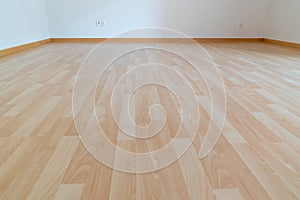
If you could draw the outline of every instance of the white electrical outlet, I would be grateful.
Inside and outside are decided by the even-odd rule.
[[[97,20],[96,22],[96,26],[103,27],[107,24],[106,23],[104,20]]]

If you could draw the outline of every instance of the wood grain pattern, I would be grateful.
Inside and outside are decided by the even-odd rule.
[[[71,43],[78,42],[82,43],[89,42],[102,42],[106,40],[108,38],[49,38],[47,39],[30,43],[6,49],[0,50],[0,57],[2,57],[6,56],[39,46],[45,44],[52,42],[64,42]],[[300,44],[298,43],[288,42],[284,41],[265,38],[192,38],[196,41],[200,43],[209,42],[263,42],[292,47],[299,48]],[[177,38],[115,38],[114,41],[117,42],[177,42],[182,41],[183,43],[185,39]]]
[[[269,43],[280,45],[291,47],[300,48],[300,44],[299,43],[291,42],[283,41],[279,40],[269,39],[265,38],[264,41],[264,42]]]
[[[52,42],[52,39],[51,38],[43,40],[30,43],[6,49],[0,50],[0,57],[2,57],[23,51],[29,49],[40,46],[40,45],[45,44]]]
[[[117,42],[184,42],[188,39],[182,38],[114,38],[109,40]],[[249,42],[262,42],[265,40],[262,38],[193,38],[195,41],[200,42]],[[51,41],[54,42],[102,42],[109,38],[52,38]]]
[[[165,88],[158,86],[145,86],[136,91],[131,101],[130,112],[138,125],[147,125],[150,121],[148,111],[152,104],[162,104],[165,108],[168,116],[165,126],[159,134],[147,140],[136,139],[122,133],[113,119],[110,107],[110,96],[116,82],[121,76],[143,62],[164,62],[176,69],[180,67],[195,89],[200,107],[201,118],[198,134],[190,149],[177,161],[168,167],[152,173],[140,174],[125,173],[111,169],[97,161],[86,149],[79,139],[72,116],[72,93],[75,76],[85,57],[97,44],[93,43],[52,43],[0,59],[0,199],[160,199],[190,199],[194,200],[217,199],[300,199],[300,53],[299,49],[258,42],[222,42],[214,43],[204,42],[204,46],[217,64],[225,83],[227,99],[227,116],[222,136],[213,150],[205,159],[199,159],[198,154],[203,136],[208,127],[211,117],[208,91],[203,80],[195,75],[186,64],[174,56],[160,52],[142,50],[126,56],[107,70],[98,84],[95,97],[96,113],[100,126],[106,130],[108,138],[116,145],[128,151],[140,153],[158,149],[171,141],[179,125],[180,115],[178,111],[179,105],[174,95]],[[119,95],[117,122],[127,125],[130,120],[123,115],[127,110],[124,105],[129,96],[128,91],[147,77],[175,84],[181,94],[185,94],[186,85],[182,80],[167,72],[152,68],[149,73],[134,72],[123,80],[119,89],[125,95]],[[202,72],[211,80],[206,58],[200,55],[192,55],[203,64]],[[123,161],[120,155],[109,152],[113,155],[116,163]],[[119,48],[125,48],[129,43],[113,43]],[[181,139],[175,139],[179,144],[187,139],[182,132]],[[174,146],[173,153],[178,154],[181,146]],[[135,135],[142,134],[139,129],[131,128]],[[189,50],[188,44],[180,43],[182,49]],[[166,41],[163,45],[172,46],[174,41]],[[160,115],[155,115],[156,123],[161,120]],[[107,51],[108,57],[113,56],[113,52]],[[95,59],[95,63],[102,61]]]

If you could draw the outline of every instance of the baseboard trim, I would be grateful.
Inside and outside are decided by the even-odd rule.
[[[273,39],[269,39],[265,38],[264,41],[266,43],[276,44],[278,45],[291,47],[300,48],[300,44],[299,43],[289,42],[278,40]]]
[[[72,42],[70,43],[75,42],[102,42],[106,40],[108,38],[51,38],[51,41],[54,42]]]
[[[88,42],[103,42],[107,40],[107,41],[114,42],[176,42],[181,41],[181,42],[185,41],[189,41],[187,39],[183,38],[52,38],[52,41],[55,42],[83,42],[81,43]]]
[[[40,46],[41,45],[46,44],[52,42],[68,42],[72,43],[79,42],[85,43],[89,42],[93,43],[94,42],[103,42],[108,39],[113,42],[186,42],[190,41],[189,39],[185,38],[50,38],[43,40],[34,42],[18,46],[2,50],[0,50],[0,57],[2,57],[17,53],[25,50]],[[262,42],[265,40],[262,38],[192,38],[197,42],[201,43],[210,42]]]
[[[264,40],[264,38],[192,38],[196,41],[200,43],[203,42],[263,42]]]
[[[52,42],[103,42],[108,39],[113,42],[185,42],[190,40],[186,38],[52,38]],[[197,42],[247,42],[262,42],[265,40],[262,38],[191,38]]]
[[[0,57],[2,57],[16,53],[29,49],[37,47],[41,45],[46,44],[52,42],[51,38],[43,40],[42,40],[30,43],[29,43],[22,45],[6,49],[2,50],[0,50]]]
[[[103,42],[109,38],[50,38],[43,40],[34,42],[18,46],[2,50],[0,50],[0,57],[2,57],[23,51],[29,49],[37,47],[41,45],[46,44],[52,42],[71,42],[69,43],[76,42]],[[201,43],[212,42],[262,42],[280,45],[283,46],[293,47],[300,48],[300,44],[298,43],[289,42],[271,39],[263,38],[192,38],[197,42]],[[117,42],[184,42],[189,41],[188,39],[184,38],[112,38],[114,39],[109,39],[110,41]]]

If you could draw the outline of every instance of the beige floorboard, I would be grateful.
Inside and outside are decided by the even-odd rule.
[[[162,104],[167,115],[166,124],[158,134],[148,140],[136,139],[121,132],[116,123],[121,123],[136,135],[152,132],[162,119],[160,115],[154,115],[152,128],[144,130],[129,126],[130,119],[125,116],[128,109],[124,107],[129,96],[129,91],[145,79],[153,79],[175,85],[179,93],[186,96],[186,82],[165,70],[160,70],[156,67],[151,68],[147,74],[141,71],[133,72],[120,82],[119,90],[123,95],[117,96],[121,103],[117,105],[117,118],[115,123],[110,106],[110,95],[118,79],[138,65],[149,62],[162,62],[182,72],[194,89],[199,102],[201,117],[198,133],[190,149],[178,160],[171,165],[158,171],[144,174],[131,174],[113,170],[97,161],[85,148],[78,136],[72,116],[72,95],[74,78],[85,57],[98,44],[94,43],[51,43],[0,59],[0,199],[155,199],[204,199],[248,199],[300,199],[300,49],[262,43],[207,43],[203,45],[217,65],[224,80],[227,98],[226,118],[223,134],[210,154],[205,159],[199,159],[198,153],[211,117],[208,91],[203,80],[195,75],[186,62],[173,55],[162,52],[145,49],[137,51],[122,58],[107,70],[97,86],[95,96],[96,113],[99,124],[105,131],[111,142],[127,151],[142,153],[159,149],[174,139],[180,120],[180,106],[173,93],[160,86],[154,85],[142,87],[134,93],[129,110],[134,121],[140,126],[144,126],[151,122],[148,111],[152,104]],[[182,50],[190,53],[194,59],[199,61],[201,70],[208,81],[214,83],[214,75],[210,73],[210,67],[207,56],[194,54],[188,44],[180,43]],[[127,43],[112,43],[106,52],[108,60],[119,52],[112,52],[113,47],[126,48]],[[116,164],[124,161],[121,155],[110,152]],[[186,141],[189,127],[185,130],[175,142]],[[181,150],[174,146],[169,153],[176,154]],[[158,44],[170,47],[175,44],[167,43]],[[96,57],[92,62],[101,63]],[[218,113],[222,102],[218,102]],[[86,97],[82,96],[82,106]],[[94,71],[87,71],[91,76]],[[189,101],[187,96],[184,101]]]

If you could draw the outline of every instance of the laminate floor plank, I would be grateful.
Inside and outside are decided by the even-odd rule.
[[[212,199],[223,200],[242,199],[246,200],[259,199],[300,199],[300,50],[261,42],[248,43],[240,42],[217,42],[200,44],[209,54],[190,43],[180,42],[123,42],[113,41],[99,46],[95,43],[51,43],[12,55],[0,58],[0,199],[104,199],[181,199],[201,200]],[[105,134],[99,142],[96,137],[89,140],[90,144],[105,148],[104,139],[108,139],[111,144],[136,155],[159,150],[169,143],[170,146],[162,157],[153,156],[143,160],[136,160],[132,162],[119,151],[102,151],[107,158],[111,158],[111,166],[98,160],[96,148],[86,145],[85,137],[77,131],[83,126],[88,134],[96,130],[92,122],[101,128]],[[200,151],[205,142],[208,130],[222,134],[211,152],[206,157],[201,158]],[[159,170],[146,173],[130,173],[120,169],[141,169],[148,166],[156,167],[175,155],[175,161]],[[194,140],[191,140],[196,111],[193,102],[198,104],[200,120]],[[93,112],[88,113],[78,122],[79,117],[91,100],[95,108]],[[83,80],[87,83],[79,87],[83,93],[73,97],[74,85]],[[223,117],[226,113],[223,130],[219,123]],[[181,151],[185,149],[185,144],[191,144],[183,156]],[[224,92],[219,81],[220,74],[224,84]],[[93,79],[99,77],[102,69],[103,73],[99,80]],[[169,85],[173,91],[162,85]],[[94,49],[94,54],[88,54]],[[177,132],[182,126],[182,132]],[[215,105],[211,101],[214,97]],[[186,55],[188,59],[182,59]]]

